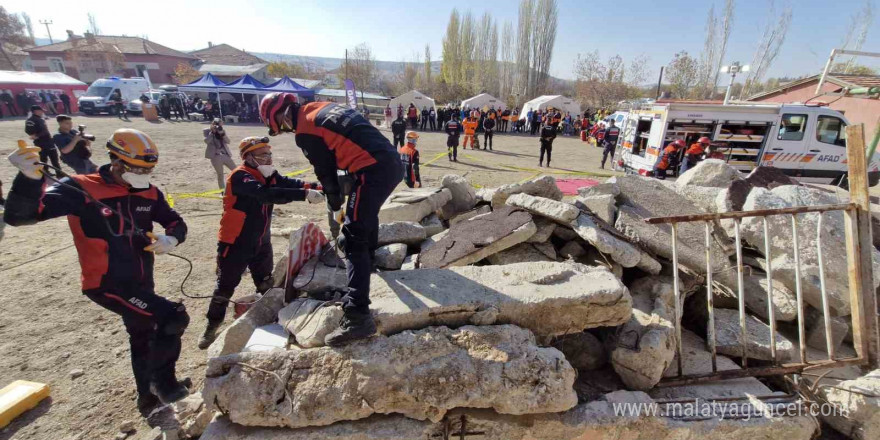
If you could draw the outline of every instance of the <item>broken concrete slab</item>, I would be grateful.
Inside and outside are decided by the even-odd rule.
[[[638,411],[621,418],[621,407],[650,408],[658,406],[662,414],[669,414],[675,409],[671,406],[654,400],[644,392],[616,391],[604,395],[601,399],[581,404],[566,412],[515,416],[498,414],[489,410],[459,409],[448,412],[448,422],[434,423],[410,419],[400,415],[371,417],[363,420],[340,422],[326,427],[295,429],[246,427],[234,424],[224,417],[219,417],[211,423],[200,440],[310,440],[318,438],[325,440],[420,440],[443,437],[444,433],[459,433],[465,419],[467,431],[481,433],[481,440],[610,440],[699,439],[703,440],[762,439],[810,440],[816,430],[816,420],[808,416],[784,417],[712,417],[696,420],[687,420],[665,417]]]
[[[505,202],[508,206],[512,206],[524,209],[534,215],[541,216],[565,225],[576,219],[581,212],[578,208],[570,204],[542,197],[529,195],[524,193],[510,195]]]
[[[714,187],[686,186],[681,188],[675,188],[678,193],[686,198],[703,211],[713,213],[718,211],[717,202],[719,194],[726,189]]]
[[[476,205],[477,201],[476,193],[474,189],[464,177],[456,175],[446,175],[441,178],[441,187],[448,189],[452,196],[450,201],[441,208],[441,217],[448,219],[457,214],[470,210]]]
[[[850,314],[850,303],[845,235],[845,221],[842,211],[824,213],[820,242],[817,237],[819,213],[802,214],[798,216],[799,247],[797,254],[800,258],[802,289],[805,302],[818,309],[822,309],[821,283],[819,279],[818,246],[821,241],[829,306],[838,317]],[[835,204],[837,200],[831,194],[805,186],[780,186],[770,190],[756,188],[751,191],[743,207],[747,210]],[[771,239],[771,262],[774,278],[780,280],[791,292],[796,290],[795,263],[790,216],[768,216],[767,220]],[[763,220],[758,217],[744,219],[741,223],[741,235],[744,240],[763,254],[764,250]],[[874,274],[874,288],[880,287],[880,251],[872,249],[872,262]]]
[[[417,223],[430,214],[437,211],[452,199],[452,193],[447,188],[409,188],[393,193],[380,209],[379,218],[380,223],[389,223],[397,221],[407,221]]]
[[[503,250],[525,241],[536,232],[536,227],[529,213],[509,206],[499,208],[488,214],[459,223],[447,230],[445,235],[427,248],[423,246],[419,258],[419,267],[424,268],[441,268],[466,265],[474,263]]]
[[[305,348],[319,347],[324,346],[324,338],[330,332],[326,329],[337,326],[343,314],[342,308],[337,304],[330,302],[307,298],[297,298],[278,312],[278,323],[286,329],[287,333],[293,336],[299,346]]]
[[[374,254],[374,260],[376,265],[380,268],[390,270],[398,270],[402,266],[403,262],[407,255],[407,245],[402,243],[395,243],[377,248]]]
[[[588,197],[604,195],[610,195],[616,198],[620,193],[620,189],[614,181],[607,181],[603,183],[589,187],[582,187],[577,190],[579,197]]]
[[[767,302],[767,297],[768,285],[766,276],[744,276],[744,284],[745,302],[747,307],[750,312],[766,321],[769,320],[769,312]],[[775,280],[772,284],[772,292],[771,299],[774,305],[775,320],[785,322],[797,320],[797,303],[795,295],[780,282]]]
[[[575,199],[575,204],[579,209],[591,212],[604,221],[609,224],[614,224],[614,219],[617,211],[615,197],[609,194],[607,195],[600,195],[584,197],[579,197]]]
[[[490,200],[493,208],[497,208],[504,205],[508,197],[514,194],[524,193],[529,195],[538,196],[554,200],[561,201],[564,195],[561,190],[557,187],[554,176],[545,175],[520,183],[508,184],[484,193],[484,197],[490,196]]]
[[[487,257],[487,259],[491,264],[500,265],[529,262],[552,261],[556,261],[547,256],[530,243],[521,243]]]
[[[737,180],[732,182],[727,191],[723,200],[719,198],[720,206],[725,205],[730,207],[730,211],[740,211],[742,208],[749,194],[753,188],[759,188],[772,189],[779,186],[792,185],[799,185],[798,182],[785,174],[779,168],[761,166],[756,168],[743,180]]]
[[[208,358],[216,357],[239,352],[245,347],[255,329],[274,322],[278,312],[283,306],[285,295],[284,288],[273,288],[268,291],[241,316],[220,333],[215,340],[209,347],[207,351]]]
[[[344,263],[336,254],[333,250],[314,257],[307,261],[300,270],[292,283],[292,287],[296,290],[308,293],[324,291],[334,288],[346,287],[348,282],[347,274]]]
[[[675,183],[678,188],[684,188],[693,186],[702,187],[708,187],[725,188],[729,186],[731,182],[743,179],[739,171],[727,164],[727,161],[716,159],[707,159],[700,162],[694,167],[687,170],[686,172],[679,176]]]
[[[603,367],[607,362],[607,354],[602,341],[592,334],[587,332],[579,332],[558,337],[553,340],[551,345],[561,351],[572,366],[578,370],[595,370]]]
[[[586,250],[580,244],[575,241],[569,241],[559,250],[559,254],[562,258],[569,259],[573,259],[577,258],[586,254]]]
[[[441,232],[446,229],[439,217],[435,214],[430,214],[421,221],[420,224],[425,230],[426,237],[429,237]]]
[[[571,226],[578,235],[601,252],[608,255],[615,261],[627,268],[634,267],[639,264],[643,253],[633,245],[609,232],[599,226],[590,214],[584,213],[580,213],[575,220],[571,222]]]
[[[670,277],[651,276],[638,279],[629,285],[633,303],[633,314],[629,321],[616,332],[611,353],[611,365],[630,390],[649,390],[657,384],[675,357],[674,294],[672,281]]]
[[[718,353],[736,357],[742,357],[741,332],[738,310],[729,309],[715,309],[716,348]],[[747,314],[746,319],[747,355],[749,359],[772,360],[770,349],[770,328],[758,319]],[[779,361],[784,362],[794,359],[796,355],[795,346],[786,338],[777,332],[776,339],[776,349]]]
[[[822,313],[811,308],[807,315],[807,328],[806,342],[808,346],[827,353],[826,336],[826,326]],[[835,351],[839,349],[850,330],[851,317],[840,317],[830,316],[831,330],[832,346]]]
[[[416,245],[422,242],[428,236],[424,227],[420,223],[401,221],[380,224],[378,230],[378,246],[395,243],[402,243],[410,245]]]
[[[252,426],[284,426],[292,428],[329,425],[338,421],[363,419],[371,415],[396,413],[418,420],[440,421],[448,410],[459,407],[490,408],[499,413],[515,415],[566,411],[578,403],[573,387],[576,372],[557,349],[537,347],[532,332],[512,325],[467,326],[456,329],[437,327],[374,338],[338,348],[325,347],[299,351],[236,354],[209,360],[203,393],[206,401],[222,409],[234,423]],[[278,373],[281,379],[267,375],[266,371]]]
[[[449,220],[450,227],[460,222],[468,220],[479,215],[486,214],[492,211],[491,206],[489,205],[482,205],[478,207],[463,213],[457,215]]]
[[[823,398],[837,410],[839,415],[821,418],[839,432],[850,438],[858,440],[871,440],[880,438],[880,370],[873,370],[864,376],[856,379],[843,381],[832,387],[819,387],[819,395]]]
[[[540,217],[536,218],[533,217],[533,221],[535,222],[537,230],[535,234],[526,241],[530,243],[543,243],[548,241],[553,232],[557,228],[557,223],[545,218]]]

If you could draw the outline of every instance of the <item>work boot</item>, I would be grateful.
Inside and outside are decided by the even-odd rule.
[[[137,399],[137,408],[142,417],[147,418],[150,414],[160,403],[159,398],[154,394],[149,392],[144,394],[139,393]]]
[[[222,324],[222,321],[215,321],[209,320],[204,332],[200,339],[198,343],[198,349],[204,350],[208,348],[213,342],[217,336],[217,331]]]
[[[364,312],[346,311],[340,322],[340,326],[325,337],[325,344],[332,347],[337,347],[342,346],[354,341],[367,338],[375,334],[377,329],[370,311]]]
[[[171,378],[172,379],[162,379],[151,382],[150,388],[152,393],[164,404],[171,404],[189,396],[189,391],[183,383],[179,382],[175,379]]]

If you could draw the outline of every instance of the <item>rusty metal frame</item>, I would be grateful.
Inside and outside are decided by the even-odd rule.
[[[699,382],[747,377],[794,374],[818,368],[825,369],[854,364],[867,369],[877,368],[880,363],[880,338],[878,334],[877,300],[873,291],[872,275],[871,232],[863,126],[847,126],[850,203],[838,204],[650,218],[643,220],[649,224],[667,224],[671,227],[673,283],[675,303],[674,313],[676,342],[677,375],[663,379],[658,386],[677,386]],[[682,301],[678,256],[678,223],[705,222],[706,286],[708,309],[708,344],[712,357],[712,371],[708,373],[684,375],[683,367],[683,353],[681,339]],[[711,252],[713,222],[733,219],[736,253],[737,289],[741,351],[741,369],[718,371],[713,297]],[[742,241],[740,235],[740,223],[743,218],[762,217],[764,237],[764,251],[767,262],[767,301],[770,332],[771,366],[749,366],[743,271]],[[790,216],[796,283],[797,321],[800,356],[799,362],[780,364],[776,348],[776,330],[775,311],[773,302],[772,259],[767,216]],[[827,297],[822,239],[825,212],[841,212],[845,214],[847,261],[855,357],[839,358],[835,352],[832,341],[831,311]],[[804,316],[805,309],[801,281],[801,271],[798,214],[817,213],[817,261],[819,269],[822,314],[824,318],[827,360],[809,361],[807,357]]]

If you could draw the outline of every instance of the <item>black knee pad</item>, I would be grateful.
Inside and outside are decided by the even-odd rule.
[[[169,317],[163,322],[158,330],[161,334],[170,336],[183,334],[188,326],[190,319],[185,307],[183,304],[179,304]]]

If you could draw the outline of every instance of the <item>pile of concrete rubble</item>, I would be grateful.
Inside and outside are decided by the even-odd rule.
[[[284,289],[274,289],[225,330],[210,349],[204,391],[205,411],[216,413],[201,439],[281,439],[390,440],[444,438],[518,439],[649,438],[766,438],[809,439],[817,429],[812,416],[767,417],[767,407],[791,404],[790,398],[753,377],[679,386],[657,386],[662,378],[676,375],[671,228],[643,221],[653,217],[837,203],[835,194],[798,184],[773,169],[759,168],[745,178],[721,161],[707,160],[671,183],[635,176],[613,177],[566,200],[551,176],[477,191],[462,176],[446,175],[437,187],[397,191],[383,207],[370,300],[380,335],[342,348],[323,347],[323,337],[337,327],[342,312],[333,300],[322,297],[330,288],[346,286],[346,273],[335,252],[323,252],[306,263],[292,283],[303,296],[284,305]],[[719,371],[740,368],[731,358],[741,357],[733,223],[711,222],[708,253],[705,223],[680,223],[677,229],[683,310],[683,373],[711,373],[711,355],[708,350],[705,278],[708,257],[712,266]],[[776,349],[781,361],[799,360],[794,270],[789,219],[770,217],[773,277],[771,297],[778,326]],[[760,219],[744,219],[740,225],[747,267],[745,279],[749,360],[771,361],[763,227]],[[842,213],[826,213],[820,230],[836,351],[852,351]],[[826,348],[816,250],[817,214],[799,215],[803,293],[808,306],[808,342],[810,353],[821,358]],[[663,411],[664,403],[742,398],[750,416],[678,416]],[[878,438],[878,404],[851,405],[861,438]],[[846,403],[844,387],[836,387],[837,401]],[[880,274],[880,254],[874,253],[874,274]]]

